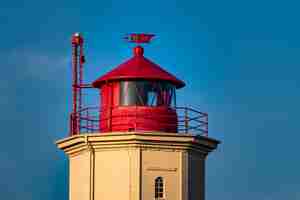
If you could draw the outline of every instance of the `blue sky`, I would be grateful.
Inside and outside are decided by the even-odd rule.
[[[0,189],[1,199],[10,200],[17,199],[34,200],[67,199],[67,160],[63,153],[55,148],[54,141],[67,135],[67,119],[71,104],[70,36],[74,32],[83,32],[86,42],[85,46],[86,58],[86,81],[91,81],[130,57],[132,45],[127,44],[121,39],[126,32],[149,32],[157,35],[152,44],[148,45],[145,50],[145,56],[151,59],[186,82],[188,86],[177,92],[180,105],[190,105],[209,113],[210,136],[222,140],[220,148],[208,157],[206,174],[207,182],[207,199],[227,199],[295,200],[300,198],[300,161],[297,155],[300,127],[299,123],[300,81],[299,75],[300,53],[299,2],[290,0],[282,1],[218,1],[214,0],[206,1],[158,1],[66,1],[22,1],[12,0],[1,3],[0,12],[1,37],[0,54],[1,65],[0,82],[1,133],[0,158]]]

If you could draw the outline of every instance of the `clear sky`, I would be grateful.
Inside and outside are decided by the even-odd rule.
[[[67,135],[67,120],[71,105],[70,37],[73,32],[82,31],[86,40],[85,46],[87,82],[91,81],[131,56],[131,47],[121,39],[126,32],[149,32],[157,35],[152,44],[148,45],[145,50],[145,56],[151,59],[186,82],[187,86],[178,92],[179,104],[192,106],[209,113],[209,135],[222,141],[219,149],[208,157],[206,174],[207,182],[206,192],[207,199],[280,200],[300,200],[300,161],[298,157],[300,133],[299,117],[300,87],[300,53],[299,2],[290,0],[280,1],[255,0],[249,1],[222,0],[190,1],[185,0],[119,1],[76,1],[61,0],[43,1],[38,0],[23,1],[11,0],[1,2],[0,11],[0,34],[1,38],[0,53],[1,66],[0,81],[0,120],[1,134],[0,157],[0,195],[2,200],[39,200],[68,199],[67,161],[62,151],[57,150],[54,141]]]

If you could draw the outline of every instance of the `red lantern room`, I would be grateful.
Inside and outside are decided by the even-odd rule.
[[[85,61],[83,53],[83,37],[79,34],[75,34],[72,39],[73,51],[73,86],[73,112],[71,113],[70,130],[70,135],[95,132],[101,133],[110,132],[147,131],[156,131],[161,132],[176,133],[180,132],[207,135],[207,124],[208,126],[207,114],[191,108],[176,106],[176,90],[185,86],[185,83],[166,71],[158,65],[144,57],[144,50],[139,43],[148,43],[154,35],[146,34],[131,34],[126,38],[129,42],[133,42],[138,44],[133,50],[133,57],[106,74],[97,79],[91,84],[83,84],[83,65]],[[83,96],[82,89],[95,88],[99,90],[100,94],[100,102],[95,110],[95,106],[87,107],[83,105]]]
[[[142,46],[138,46],[133,49],[133,57],[106,74],[102,76],[92,83],[93,87],[100,89],[101,97],[100,129],[102,132],[119,131],[152,131],[177,132],[177,116],[175,108],[176,104],[176,89],[184,87],[185,83],[166,71],[156,64],[144,57],[144,50]]]

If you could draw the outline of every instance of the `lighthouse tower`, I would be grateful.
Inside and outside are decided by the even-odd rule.
[[[144,56],[144,49],[140,43],[149,43],[153,35],[147,34],[131,34],[127,36],[127,41],[137,43],[133,50],[133,57],[111,71],[103,75],[90,84],[83,84],[83,37],[77,33],[72,38],[73,50],[73,111],[70,118],[70,136],[57,141],[57,146],[65,152],[69,159],[69,200],[205,200],[205,161],[208,153],[217,148],[218,141],[208,137],[208,114],[193,109],[176,105],[176,91],[186,84]],[[87,107],[82,104],[82,89],[93,89],[99,92],[100,99],[97,106]]]

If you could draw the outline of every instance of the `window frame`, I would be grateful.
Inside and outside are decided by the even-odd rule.
[[[119,98],[119,106],[136,106],[159,107],[167,107],[169,108],[176,107],[176,88],[173,84],[166,81],[142,80],[126,80],[120,81]],[[141,88],[148,88],[143,91]],[[131,97],[131,98],[127,95],[135,95]]]
[[[157,200],[161,200],[165,199],[165,182],[163,177],[159,176],[155,178],[154,183],[154,199]]]

